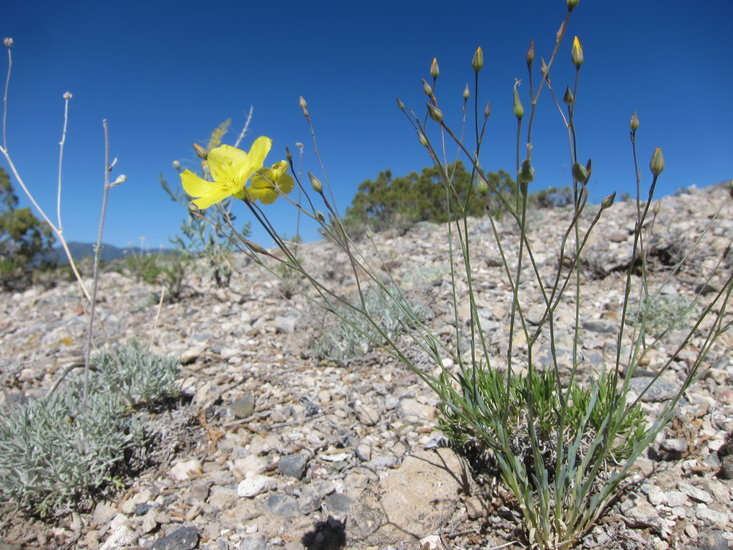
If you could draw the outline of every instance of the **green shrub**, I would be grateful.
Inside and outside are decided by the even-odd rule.
[[[90,374],[90,389],[86,410],[81,410],[83,387],[81,376],[72,377],[63,389],[45,397],[0,413],[0,493],[2,500],[11,502],[20,509],[42,516],[62,513],[73,508],[82,508],[107,485],[121,482],[126,458],[131,450],[143,447],[148,443],[144,427],[132,413],[132,408],[178,394],[176,378],[179,371],[175,358],[152,355],[136,343],[113,350],[104,350],[94,355],[92,362],[95,368]]]

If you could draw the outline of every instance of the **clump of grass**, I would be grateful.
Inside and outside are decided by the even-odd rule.
[[[349,361],[363,356],[385,342],[385,337],[392,340],[401,332],[414,325],[415,320],[421,321],[429,316],[430,311],[427,306],[419,302],[409,301],[394,288],[390,290],[377,286],[364,292],[363,307],[374,322],[366,322],[363,315],[344,305],[338,306],[335,315],[338,321],[335,326],[327,327],[314,342],[314,349],[319,356],[337,362]]]
[[[80,410],[79,403],[83,399],[84,385],[80,377],[71,378],[66,386],[48,396],[0,413],[0,494],[4,502],[25,511],[44,517],[83,507],[106,487],[122,483],[126,460],[131,451],[143,448],[148,441],[144,425],[132,414],[133,408],[178,394],[177,383],[178,367],[176,358],[153,355],[138,344],[134,343],[114,350],[103,350],[93,356],[94,371],[90,374],[87,407]]]

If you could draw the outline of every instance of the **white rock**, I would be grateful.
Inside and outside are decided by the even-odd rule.
[[[277,483],[275,479],[264,475],[253,475],[239,483],[237,490],[238,497],[251,498],[271,489],[275,487]]]
[[[169,476],[178,481],[186,481],[191,479],[202,472],[202,466],[200,461],[196,458],[186,461],[177,461],[169,471]]]

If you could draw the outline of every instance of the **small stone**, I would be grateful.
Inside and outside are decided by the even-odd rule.
[[[137,538],[137,536],[133,530],[127,525],[121,525],[114,530],[113,532],[99,548],[99,550],[116,550],[116,549],[132,545]]]
[[[720,471],[718,475],[722,479],[730,480],[733,479],[733,455],[723,456],[721,463],[721,467]]]
[[[262,475],[256,475],[251,477],[247,478],[240,482],[237,488],[237,493],[239,497],[251,498],[257,495],[267,491],[275,487],[276,483],[275,479]]]
[[[617,326],[613,323],[609,321],[605,320],[587,320],[582,322],[582,328],[591,332],[602,333],[615,333],[617,330]]]
[[[266,508],[271,512],[277,515],[287,517],[292,517],[296,515],[298,511],[298,503],[295,497],[289,495],[273,494],[268,497],[265,502]]]
[[[230,405],[230,413],[237,418],[243,419],[249,417],[254,412],[255,406],[255,399],[253,395],[247,394],[233,401]]]
[[[355,450],[355,454],[358,459],[362,461],[367,462],[371,460],[372,448],[371,446],[365,443],[362,443],[357,446]]]
[[[658,379],[646,392],[640,399],[644,402],[660,402],[669,400],[673,398],[679,390],[678,386],[672,383],[662,379]],[[652,380],[652,378],[646,377],[640,377],[638,378],[633,378],[630,383],[630,388],[639,396]]]
[[[292,334],[295,330],[295,328],[297,319],[293,317],[278,316],[274,319],[273,324],[275,328],[277,333]]]
[[[661,445],[662,449],[673,455],[679,456],[684,453],[688,450],[688,444],[686,439],[682,438],[670,438],[664,440]]]
[[[280,459],[277,469],[279,473],[299,480],[303,478],[307,463],[307,457],[302,454],[291,454]]]
[[[678,484],[678,489],[684,493],[693,500],[704,503],[709,503],[713,501],[713,499],[711,495],[705,491],[687,482],[680,481]]]
[[[329,514],[338,517],[343,517],[348,515],[349,509],[353,499],[341,493],[336,492],[326,497],[325,504],[327,510]]]
[[[423,404],[412,398],[404,398],[399,401],[398,410],[398,414],[400,418],[408,418],[412,417],[427,420],[433,420],[436,413],[435,407]]]
[[[657,506],[664,503],[666,499],[666,495],[658,486],[654,485],[648,489],[647,497],[649,501],[652,505]]]
[[[140,503],[135,506],[134,511],[134,515],[137,516],[143,516],[147,514],[149,510],[153,509],[153,505],[149,503]]]
[[[200,461],[196,458],[186,461],[177,461],[169,471],[170,477],[178,481],[186,481],[194,477],[202,472],[202,466]]]
[[[226,486],[215,486],[210,490],[210,495],[208,499],[208,503],[219,510],[224,510],[229,508],[236,500],[238,496],[246,496],[239,494],[237,488]]]
[[[92,523],[98,525],[102,525],[106,524],[117,514],[116,507],[110,503],[102,501],[97,504],[94,510],[92,517]]]
[[[180,528],[167,536],[156,540],[150,548],[153,550],[192,550],[198,545],[199,539],[199,534],[197,528],[193,526],[189,526]]]
[[[419,545],[420,550],[443,550],[444,546],[441,539],[439,535],[429,535],[419,540],[420,546]]]
[[[264,536],[260,535],[254,535],[252,536],[248,536],[242,539],[238,547],[238,550],[269,550],[270,546],[268,545],[267,540]]]
[[[686,494],[680,491],[676,491],[668,491],[665,495],[665,501],[667,505],[673,508],[680,507],[688,505],[688,498]]]
[[[263,458],[253,454],[251,454],[244,458],[238,458],[234,460],[230,466],[233,474],[239,479],[261,474],[265,472],[267,468],[267,461]]]
[[[699,535],[694,542],[694,550],[728,550],[728,544],[726,540],[719,531],[712,531]]]
[[[354,409],[358,418],[360,422],[367,426],[372,426],[376,425],[379,420],[380,416],[378,412],[372,407],[367,406],[359,404],[354,406]]]
[[[716,527],[722,529],[726,529],[728,522],[728,514],[709,508],[703,504],[699,504],[696,509],[696,516],[701,520],[711,523]]]

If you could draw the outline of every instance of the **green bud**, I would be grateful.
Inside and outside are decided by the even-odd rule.
[[[174,160],[172,163],[174,169],[178,171],[180,171],[181,167],[180,163],[178,160]]]
[[[484,115],[487,119],[489,116],[491,111],[490,106],[490,102],[487,102],[487,103],[484,110]]]
[[[531,40],[526,56],[526,60],[528,65],[531,65],[535,57],[534,41],[532,40]]]
[[[426,96],[431,97],[433,94],[433,90],[431,86],[423,79],[422,81],[423,87],[423,92],[424,92]]]
[[[524,109],[519,96],[516,83],[514,89],[513,95],[514,93],[514,98],[513,111],[518,120],[521,120],[524,114]]]
[[[308,174],[310,181],[312,187],[314,191],[320,194],[320,192],[321,194],[323,189],[323,185],[321,181],[314,175],[312,173],[308,172]]]
[[[429,143],[427,139],[424,134],[420,133],[419,132],[418,137],[420,142],[424,147],[428,147]]]
[[[463,96],[464,100],[468,100],[468,99],[470,96],[470,91],[469,86],[467,83],[466,85],[463,92]]]
[[[431,64],[430,71],[430,73],[433,78],[433,79],[437,79],[439,75],[439,67],[438,65],[437,58],[434,58]]]
[[[519,181],[524,184],[528,184],[534,180],[534,170],[530,163],[529,159],[525,159],[522,164],[518,176]]]
[[[396,101],[399,109],[403,111],[405,111],[405,106],[403,102],[398,98],[396,98]]]
[[[579,0],[566,0],[566,3],[569,11],[571,11],[576,7],[578,6],[579,2]]]
[[[577,36],[575,36],[573,41],[571,55],[572,62],[578,70],[583,63],[584,59],[582,47],[579,40]]]
[[[630,121],[630,125],[631,131],[635,133],[638,130],[639,126],[639,121],[636,110],[632,114]]]
[[[616,193],[615,192],[603,199],[601,205],[601,209],[606,209],[612,206],[615,200]]]
[[[549,68],[544,59],[541,59],[541,66],[540,71],[543,77],[547,77],[549,70]]]
[[[478,174],[476,183],[477,191],[481,194],[485,194],[488,192],[489,186],[487,181],[479,174]]]
[[[661,148],[657,147],[654,152],[650,162],[650,168],[653,175],[657,176],[661,174],[665,167],[664,159]]]
[[[427,104],[429,117],[438,123],[442,123],[443,119],[443,114],[441,110],[432,104],[429,103]]]
[[[317,221],[321,222],[321,223],[325,222],[325,215],[320,211],[316,211],[315,218],[316,216]]]
[[[569,106],[573,104],[574,102],[574,96],[572,92],[569,87],[567,85],[566,90],[563,99],[564,103]]]
[[[658,216],[661,210],[661,205],[660,201],[656,201],[653,208],[653,214],[656,216]]]
[[[193,143],[193,146],[198,157],[204,160],[206,160],[208,156],[208,152],[206,149],[195,143]]]
[[[286,155],[286,160],[289,162],[287,163],[292,163],[293,159],[292,154],[288,146],[285,147]]]
[[[473,57],[472,62],[472,66],[476,74],[483,68],[484,62],[483,52],[481,47],[478,47]]]
[[[572,169],[572,174],[575,180],[583,184],[587,183],[590,177],[590,170],[581,164],[579,163],[574,163]]]

